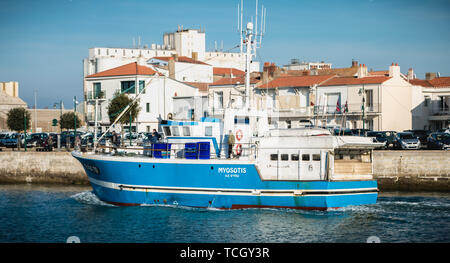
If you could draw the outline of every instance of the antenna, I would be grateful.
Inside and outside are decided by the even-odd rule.
[[[238,18],[238,26],[241,30],[240,35],[240,41],[241,54],[243,53],[243,49],[244,43],[246,47],[245,58],[245,96],[246,100],[245,104],[245,108],[249,109],[253,107],[252,105],[250,93],[250,75],[252,59],[256,54],[256,49],[261,47],[262,40],[265,30],[266,8],[262,5],[260,14],[261,18],[258,25],[258,0],[256,0],[255,20],[255,24],[253,24],[253,16],[251,16],[251,22],[246,24],[246,30],[242,32],[243,18],[243,0],[241,0],[241,19]],[[258,27],[260,28],[259,35],[258,34]],[[239,10],[239,4],[238,7]]]
[[[242,28],[243,20],[243,0],[241,0],[241,8],[240,25],[240,33],[239,31],[240,35],[240,53],[243,53],[243,32]]]

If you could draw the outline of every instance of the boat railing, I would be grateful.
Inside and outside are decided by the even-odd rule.
[[[208,149],[203,152],[199,149],[194,151],[186,147],[186,143],[159,143],[155,144],[151,144],[140,146],[131,146],[125,147],[106,145],[97,146],[96,153],[101,154],[106,154],[116,156],[130,157],[134,156],[139,157],[145,157],[157,159],[188,159],[192,160],[225,159],[232,159],[257,158],[257,148],[255,143],[241,143],[233,145],[231,156],[228,153],[228,144],[226,147],[222,147],[218,152],[213,152]]]

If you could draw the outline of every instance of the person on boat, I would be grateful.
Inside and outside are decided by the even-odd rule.
[[[229,130],[228,139],[228,158],[231,158],[232,150],[233,150],[233,146],[235,142],[235,137],[231,130]]]
[[[117,152],[117,148],[119,144],[118,136],[116,132],[114,130],[112,133],[111,142],[113,146],[114,151]]]
[[[155,139],[155,143],[161,139],[161,135],[155,130],[157,129],[153,129],[152,138],[154,141]]]

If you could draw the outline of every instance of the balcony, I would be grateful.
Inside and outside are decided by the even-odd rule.
[[[102,100],[106,100],[106,95],[105,91],[96,92],[92,91],[88,91],[85,95],[86,102],[87,101],[91,101],[97,99]]]
[[[95,122],[95,114],[92,112],[88,112],[86,115],[86,121],[89,122]],[[102,122],[102,116],[101,112],[98,112],[97,115],[97,122]]]
[[[342,114],[344,110],[345,105],[346,104],[342,105],[341,106],[340,112],[337,111],[337,105],[316,106],[314,107],[315,115],[320,115],[320,116],[324,115],[326,116],[338,114]],[[364,114],[367,115],[376,115],[381,113],[381,104],[375,103],[377,104],[369,104],[365,105],[364,110]],[[348,110],[345,114],[350,115],[362,115],[363,111],[362,106],[359,102],[359,104],[347,104]]]

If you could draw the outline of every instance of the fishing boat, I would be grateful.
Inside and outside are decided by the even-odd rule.
[[[241,109],[226,109],[222,118],[204,117],[197,121],[163,120],[159,124],[164,139],[160,142],[144,146],[140,149],[122,149],[121,155],[114,152],[104,153],[97,151],[83,153],[76,150],[71,154],[82,164],[92,186],[94,194],[101,200],[116,205],[168,205],[223,209],[260,208],[281,208],[323,210],[343,207],[351,205],[367,205],[376,203],[378,192],[377,182],[372,177],[372,150],[381,145],[370,138],[355,136],[335,136],[327,129],[311,126],[287,129],[269,126],[268,114],[251,106],[249,91],[249,70],[246,70],[246,105]],[[246,43],[251,43],[252,26],[250,22],[247,26]],[[252,45],[247,45],[246,68],[249,69]],[[228,143],[231,135],[235,138],[233,145]]]

